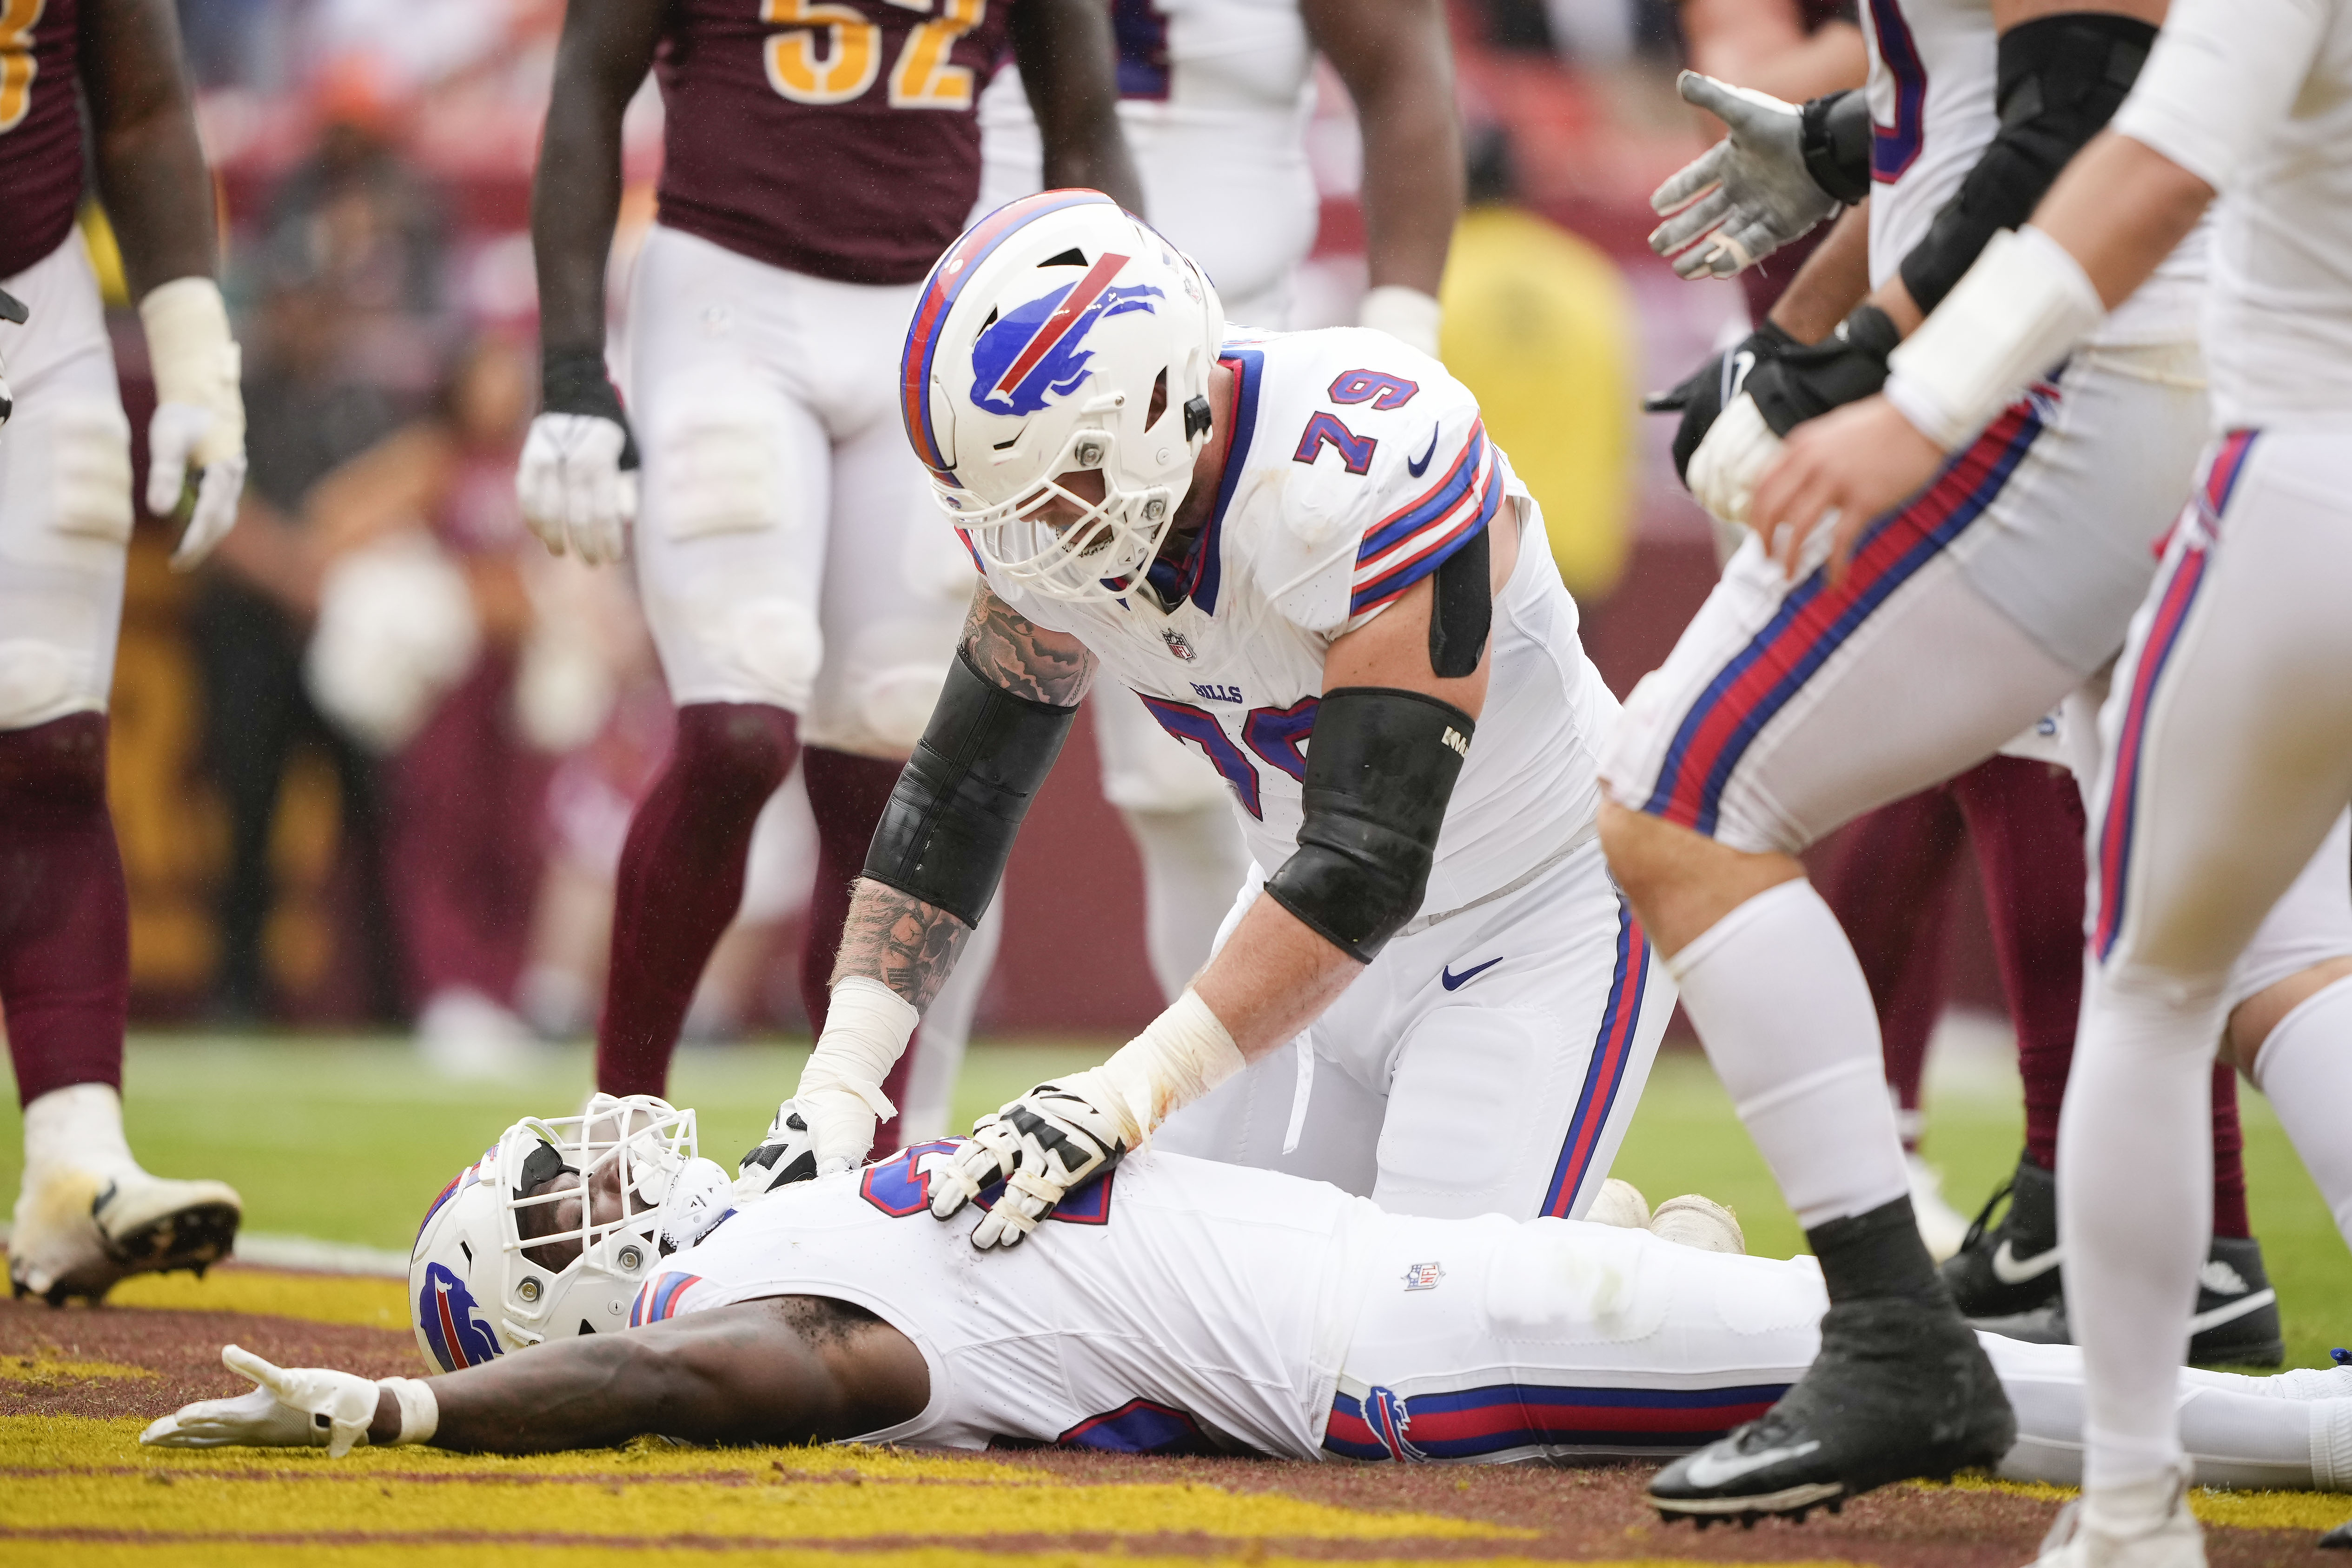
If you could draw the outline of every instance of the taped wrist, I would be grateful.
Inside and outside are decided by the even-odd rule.
[[[1884,395],[1923,435],[1948,452],[1966,444],[2038,375],[2056,364],[2102,321],[2105,310],[2094,285],[2074,257],[2045,233],[2030,225],[2020,231],[1998,233],[1946,303],[1893,353]]]
[[[1857,205],[1870,195],[1873,131],[1864,90],[1854,89],[1816,98],[1802,105],[1800,111],[1800,149],[1808,173],[1825,194],[1846,205]]]
[[[833,984],[824,1029],[800,1078],[795,1097],[804,1099],[831,1090],[856,1097],[878,1120],[893,1117],[897,1110],[880,1088],[906,1047],[920,1020],[920,1012],[878,980],[854,974]]]
[[[2067,13],[2027,22],[2003,32],[1998,42],[1997,102],[2001,127],[1923,239],[1904,257],[1898,271],[1921,311],[1932,311],[1964,275],[1994,233],[2023,226],[2067,162],[2104,127],[2124,102],[2157,37],[2156,27],[2130,16]]]
[[[640,466],[633,433],[616,390],[609,379],[603,353],[600,349],[548,347],[542,350],[542,411],[604,418],[620,426],[625,437],[619,468],[625,472]]]
[[[1391,937],[1415,915],[1423,900],[1444,816],[1475,728],[1467,713],[1433,697],[1402,689],[1339,688],[1323,696],[1316,718],[1303,784],[1304,816],[1297,849],[1265,883],[1265,892],[1309,928],[1360,963],[1369,963]]]
[[[437,1431],[437,1399],[427,1381],[401,1377],[379,1379],[377,1386],[394,1394],[400,1415],[400,1426],[397,1434],[383,1446],[405,1446],[429,1443]]]
[[[1024,699],[982,678],[961,648],[928,726],[893,790],[869,848],[863,875],[949,911],[970,927],[976,927],[993,898],[1022,820],[1066,742],[1077,710]]]
[[[1879,308],[1866,304],[1857,307],[1831,336],[1818,343],[1787,350],[1769,361],[1760,361],[1748,377],[1747,390],[1773,433],[1785,437],[1797,425],[1876,393],[1886,379],[1888,357],[1902,340],[1891,319]]]
[[[1142,1147],[1171,1113],[1195,1101],[1240,1071],[1245,1064],[1225,1026],[1193,990],[1189,987],[1138,1036],[1089,1074],[1114,1093],[1129,1126],[1125,1140],[1129,1149]]]

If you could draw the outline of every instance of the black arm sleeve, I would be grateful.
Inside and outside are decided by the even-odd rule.
[[[1265,882],[1265,892],[1314,931],[1365,964],[1421,908],[1444,816],[1475,727],[1468,714],[1439,699],[1404,689],[1337,688],[1321,698],[1308,749],[1298,847]]]
[[[2038,18],[2011,28],[1999,39],[1997,95],[2001,128],[1922,240],[1905,256],[1898,270],[1919,310],[1931,311],[1958,281],[1996,231],[2022,226],[2067,162],[2105,125],[2125,99],[2151,47],[2158,29],[2137,19],[2114,15],[2074,13]]]
[[[862,874],[948,911],[969,927],[976,927],[997,889],[1021,822],[1065,742],[1078,709],[1039,702],[1005,690],[980,675],[961,648],[929,724],[893,790],[869,848]]]

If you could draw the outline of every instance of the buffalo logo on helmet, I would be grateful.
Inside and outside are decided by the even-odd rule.
[[[1037,413],[1056,398],[1068,395],[1084,381],[1094,355],[1084,347],[1086,337],[1098,321],[1139,310],[1156,313],[1154,300],[1165,298],[1161,289],[1150,284],[1117,288],[1110,283],[1129,258],[1107,252],[1078,280],[1003,313],[982,329],[972,348],[973,403],[992,414],[1019,416]]]
[[[434,1356],[446,1373],[482,1364],[503,1352],[466,1283],[444,1264],[428,1263],[418,1303],[418,1320]]]

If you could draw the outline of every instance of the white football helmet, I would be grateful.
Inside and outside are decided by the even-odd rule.
[[[614,1097],[598,1093],[578,1117],[520,1120],[433,1201],[413,1247],[409,1275],[414,1329],[422,1352],[450,1373],[548,1339],[623,1329],[632,1301],[661,1253],[660,1206],[697,1154],[695,1113],[650,1096]]]
[[[1219,296],[1195,262],[1100,192],[1057,189],[1003,205],[967,231],[937,263],[919,299],[902,357],[902,411],[911,443],[930,471],[940,501],[976,552],[1012,583],[1072,603],[1116,597],[1152,560],[1190,487],[1193,462],[1211,428],[1207,388],[1225,329]],[[1079,468],[1101,473],[1104,496],[1091,502],[1055,482]],[[1035,514],[1057,497],[1079,506],[1081,517],[1056,531]]]

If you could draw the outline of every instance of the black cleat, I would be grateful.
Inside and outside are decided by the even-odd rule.
[[[1694,1520],[1795,1516],[1901,1479],[1948,1478],[1959,1469],[1995,1464],[2016,1441],[2016,1419],[1976,1335],[1943,1300],[1886,1297],[1834,1303],[1822,1321],[1822,1350],[1802,1378],[1766,1415],[1662,1470],[1651,1482],[1650,1500],[1664,1515]]]
[[[2352,1521],[2336,1527],[2322,1536],[2316,1543],[2320,1549],[2339,1550],[2352,1550]]]
[[[2215,1238],[2199,1277],[2199,1290],[2187,1359],[2189,1364],[2279,1366],[2284,1362],[2284,1337],[2274,1291],[2266,1277],[2258,1240],[2252,1238]],[[2074,1343],[2063,1300],[2014,1316],[1971,1319],[1973,1327],[2031,1343]]]
[[[2061,1292],[2061,1254],[2055,1214],[2053,1174],[2021,1156],[2010,1181],[1993,1194],[1970,1226],[1959,1250],[1941,1265],[1941,1274],[1963,1316],[1972,1320],[2019,1315],[2058,1302]],[[1993,1212],[2006,1195],[2010,1204],[1998,1225],[1990,1223]]]

